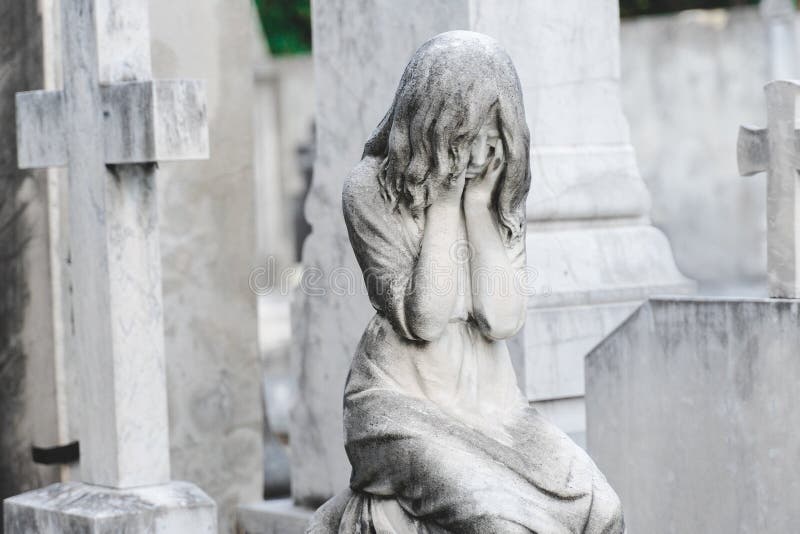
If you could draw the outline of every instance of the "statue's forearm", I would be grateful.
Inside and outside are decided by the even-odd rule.
[[[419,255],[410,282],[411,286],[406,295],[406,315],[410,330],[415,336],[428,341],[437,339],[445,329],[453,309],[457,290],[455,282],[456,268],[455,259],[451,253],[452,247],[456,243],[460,206],[447,204],[436,204],[428,208],[426,224]]]
[[[492,338],[501,339],[514,335],[524,322],[525,300],[515,286],[515,271],[508,257],[505,247],[490,210],[484,205],[473,205],[465,204],[467,231],[472,250],[471,273],[473,304],[475,318],[484,334]]]

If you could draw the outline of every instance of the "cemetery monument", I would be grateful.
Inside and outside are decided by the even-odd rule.
[[[345,446],[352,466],[350,489],[319,509],[308,531],[314,533],[371,531],[384,532],[550,532],[623,533],[624,525],[618,498],[587,454],[534,408],[519,389],[505,340],[518,333],[526,318],[525,203],[531,179],[530,142],[519,79],[509,56],[494,39],[475,32],[455,31],[438,35],[422,45],[408,64],[390,110],[366,144],[363,157],[344,184],[343,203],[348,232],[376,313],[369,323],[354,356],[344,395]]]
[[[638,170],[619,99],[619,15],[617,2],[481,0],[472,3],[377,0],[364,4],[333,0],[313,3],[315,79],[321,88],[316,97],[318,155],[305,211],[313,230],[303,247],[303,263],[309,274],[302,283],[311,289],[296,296],[293,321],[293,370],[298,379],[298,400],[291,413],[292,493],[294,504],[314,508],[347,486],[350,468],[343,447],[341,394],[353,353],[368,320],[370,307],[361,282],[349,274],[357,269],[337,202],[343,183],[398,85],[399,75],[414,50],[433,36],[449,30],[472,30],[494,37],[512,57],[520,77],[532,139],[531,163],[534,180],[525,210],[527,266],[536,272],[535,295],[527,300],[527,319],[519,334],[508,342],[519,385],[528,400],[580,444],[584,441],[583,357],[622,322],[650,295],[691,292],[692,285],[676,268],[668,239],[649,222],[650,197]]]
[[[215,503],[191,483],[170,482],[169,434],[167,408],[156,178],[158,161],[208,157],[205,98],[202,84],[194,81],[156,81],[151,79],[148,3],[142,0],[61,0],[64,90],[24,92],[17,96],[18,164],[25,168],[67,165],[69,178],[69,211],[73,267],[75,348],[82,397],[81,440],[81,482],[57,484],[8,499],[3,503],[5,532],[110,532],[133,531],[211,533],[217,528]]]

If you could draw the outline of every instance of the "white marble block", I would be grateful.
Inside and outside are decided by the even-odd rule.
[[[800,302],[761,299],[655,298],[642,306],[586,358],[586,386],[588,449],[622,499],[629,533],[758,533],[780,534],[795,531],[800,520],[800,487],[795,466],[800,453],[800,411],[797,406],[797,385],[800,378]]]
[[[194,485],[183,482],[172,482],[165,485],[119,490],[76,483],[56,484],[5,500],[3,505],[5,514],[4,529],[8,534],[117,534],[123,532],[157,534],[217,534],[216,507],[213,500]]]

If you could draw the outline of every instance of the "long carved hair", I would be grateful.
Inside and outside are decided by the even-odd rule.
[[[454,180],[467,168],[471,147],[481,128],[491,114],[495,114],[505,154],[506,166],[494,194],[493,207],[507,245],[516,241],[523,235],[525,220],[525,202],[531,179],[529,158],[530,136],[526,121],[519,79],[509,56],[494,39],[479,33],[463,31],[454,31],[441,34],[424,43],[416,52],[405,69],[391,108],[366,143],[362,157],[374,157],[382,160],[378,175],[383,197],[395,207],[402,203],[412,210],[419,210],[432,204],[444,180]]]

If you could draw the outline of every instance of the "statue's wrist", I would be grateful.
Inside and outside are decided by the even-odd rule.
[[[489,209],[490,205],[490,199],[483,195],[473,195],[465,194],[464,199],[464,205],[465,211],[475,211],[479,210],[484,211]]]

